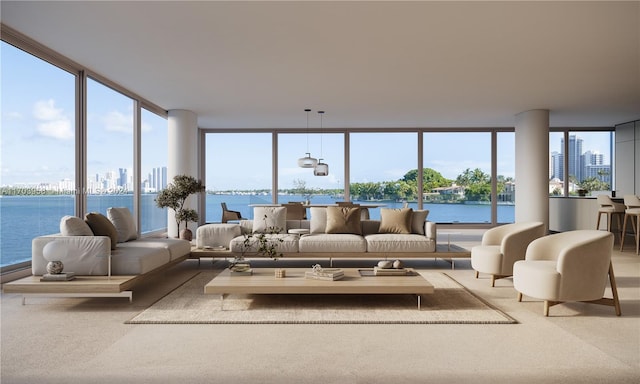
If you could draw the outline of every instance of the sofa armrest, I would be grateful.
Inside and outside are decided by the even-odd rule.
[[[437,230],[436,223],[434,222],[426,221],[425,224],[425,236],[430,239],[432,239],[436,244],[437,242],[437,237],[436,239]]]
[[[42,275],[47,273],[46,266],[49,261],[44,258],[43,249],[46,244],[55,241],[61,242],[65,245],[66,253],[62,260],[64,267],[64,271],[70,272],[74,272],[78,275],[108,275],[109,273],[111,250],[111,241],[109,237],[105,236],[73,236],[50,235],[37,237],[32,240],[32,271],[33,275]]]

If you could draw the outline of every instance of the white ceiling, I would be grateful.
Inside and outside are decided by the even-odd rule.
[[[312,2],[241,2],[160,2],[140,1],[118,2],[1,2],[1,22],[168,110],[185,108],[198,114],[200,128],[300,128],[306,124],[304,108],[325,109],[324,128],[425,127],[512,127],[517,113],[532,109],[549,109],[552,127],[610,126],[640,118],[640,2],[543,2],[423,1],[401,2]]]

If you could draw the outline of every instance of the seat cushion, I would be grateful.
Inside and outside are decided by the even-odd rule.
[[[471,247],[471,260],[472,268],[478,272],[498,275],[502,275],[501,269],[503,256],[500,245],[483,245]]]
[[[123,243],[119,243],[117,248],[124,249],[128,249],[136,247],[159,248],[167,250],[170,256],[170,260],[174,260],[190,253],[191,249],[191,243],[187,240],[171,238],[143,238]]]
[[[435,241],[424,236],[425,235],[409,234],[374,234],[365,236],[365,239],[367,243],[367,252],[398,253],[435,252]]]
[[[563,300],[559,296],[560,291],[561,277],[562,277],[556,268],[556,261],[536,260],[521,260],[514,263],[513,274],[513,279],[514,287],[518,292],[531,297],[544,300]]]
[[[277,253],[298,253],[298,235],[294,234],[264,234],[264,235],[268,242],[276,245],[275,249]],[[243,253],[244,251],[246,257],[255,256],[262,256],[257,253],[259,247],[258,240],[258,236],[261,234],[254,234],[249,237],[249,240],[246,247],[245,244],[245,236],[238,236],[231,240],[229,244],[230,250],[236,253]],[[276,240],[278,239],[283,241]]]
[[[363,236],[352,234],[310,234],[299,237],[299,250],[301,253],[306,252],[325,253],[342,252],[365,252],[367,248],[366,242]]]
[[[124,247],[120,246],[114,251],[112,251],[112,275],[135,275],[147,273],[169,262],[170,260],[170,254],[168,249],[157,247]],[[122,243],[126,245],[131,243]]]

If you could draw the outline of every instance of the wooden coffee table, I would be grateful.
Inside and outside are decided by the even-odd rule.
[[[224,270],[207,284],[204,288],[204,294],[219,294],[222,308],[225,295],[230,294],[413,294],[417,295],[417,305],[419,311],[421,295],[434,293],[434,286],[418,273],[405,276],[362,276],[360,272],[368,269],[343,268],[345,275],[341,280],[329,281],[310,279],[304,277],[305,272],[312,270],[308,268],[286,268],[286,277],[277,279],[274,275],[274,269],[260,268],[254,268],[251,276],[231,276],[228,269]]]

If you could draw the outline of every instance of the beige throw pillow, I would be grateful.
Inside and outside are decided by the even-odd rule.
[[[361,215],[359,207],[337,207],[331,206],[326,208],[327,223],[326,226],[326,233],[337,233],[358,234],[362,234],[361,223]]]
[[[85,221],[78,217],[74,216],[67,215],[62,218],[60,222],[60,233],[64,236],[93,236],[94,234],[91,229]]]
[[[96,212],[92,212],[85,215],[85,220],[91,229],[95,236],[106,236],[110,237],[111,241],[111,249],[115,251],[117,243],[118,237],[116,228],[108,218],[101,214]]]
[[[412,213],[413,212],[412,208],[403,208],[399,209],[385,208],[381,208],[380,212],[381,214],[381,219],[379,233],[391,233],[406,234],[411,233]]]
[[[429,213],[429,210],[414,210],[412,216],[411,232],[417,234],[425,235],[425,222]]]
[[[137,239],[137,234],[136,225],[130,210],[126,207],[112,207],[107,209],[107,215],[109,219],[113,224],[116,229],[118,236],[118,242],[125,242]]]
[[[282,233],[286,232],[286,207],[254,207],[253,229],[253,233],[265,233],[270,232],[275,229]]]
[[[326,229],[327,219],[327,209],[324,207],[310,207],[310,214],[311,218],[310,223],[310,233],[313,234],[325,233]]]

